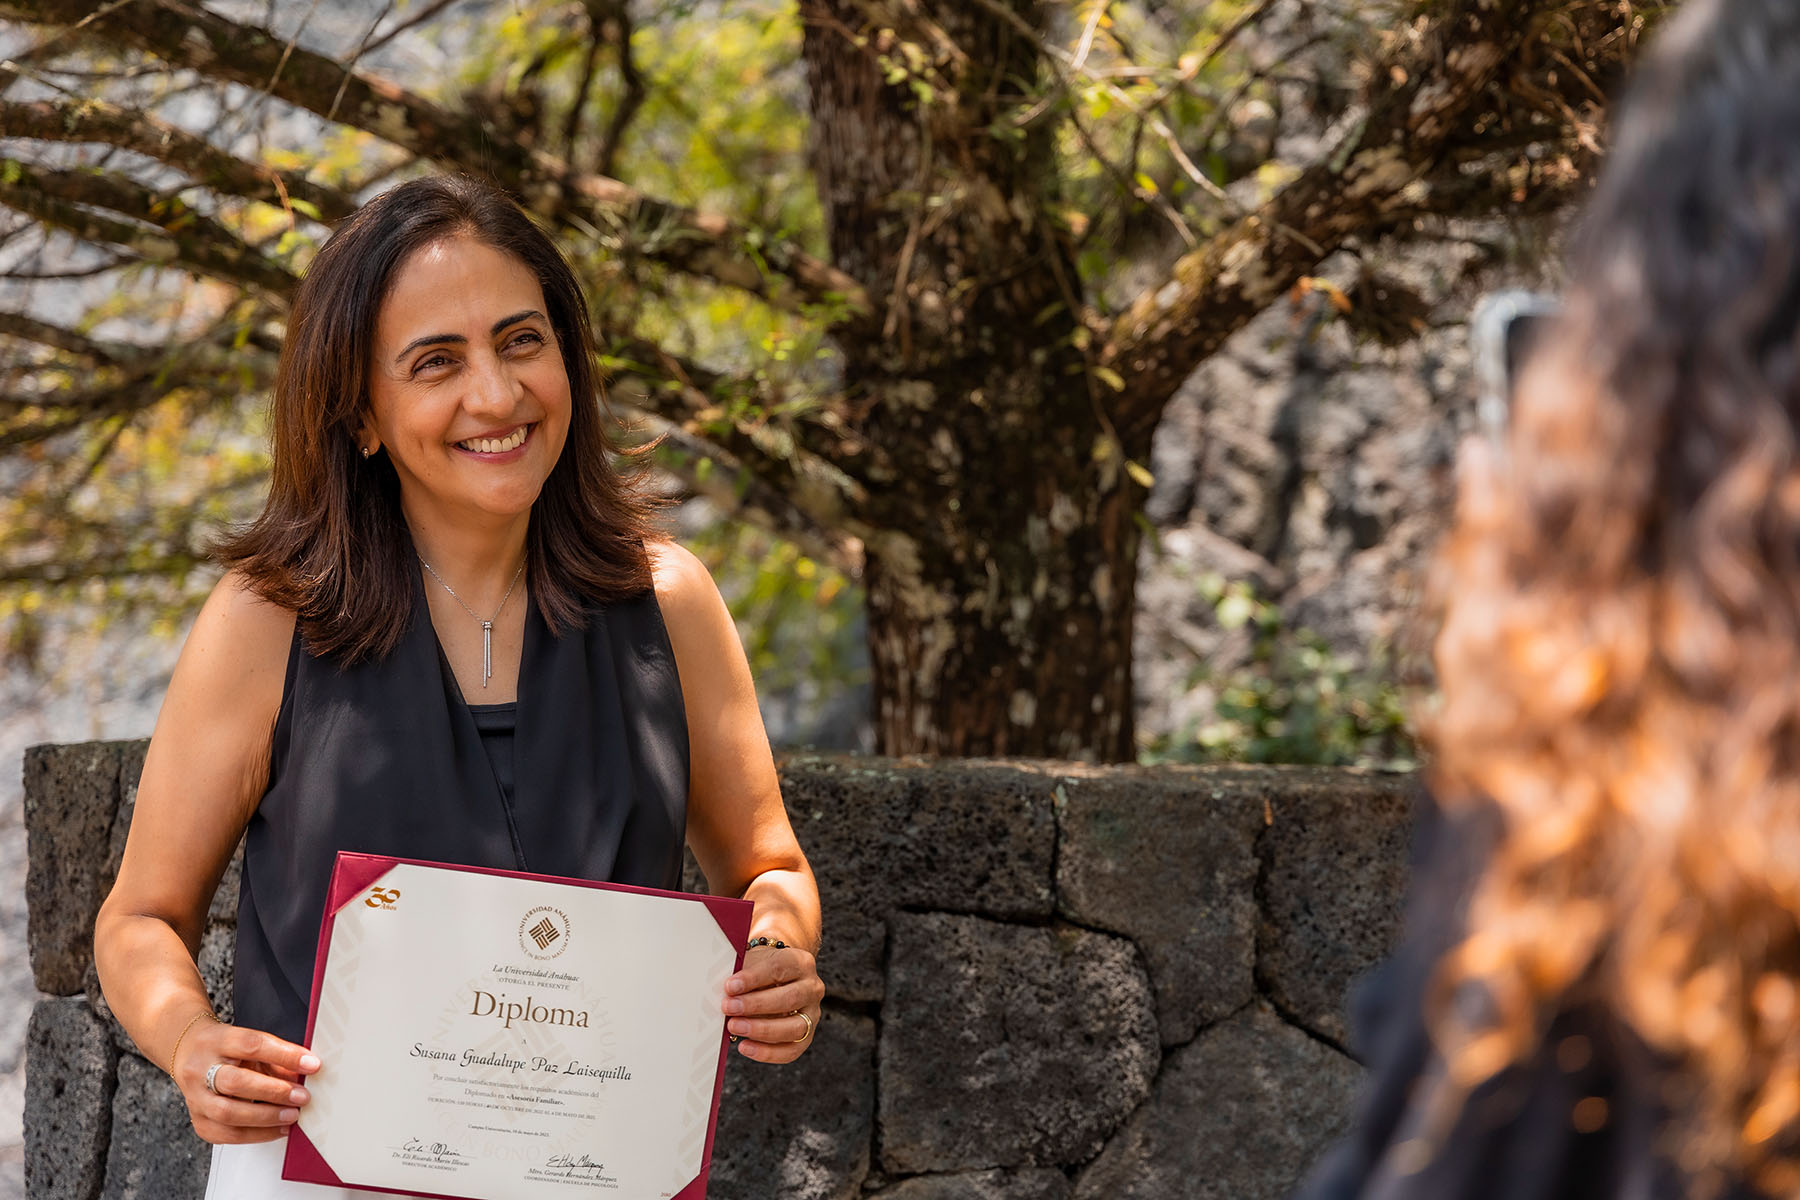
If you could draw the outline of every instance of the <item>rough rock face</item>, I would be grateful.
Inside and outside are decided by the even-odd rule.
[[[120,1058],[102,1200],[163,1200],[174,1197],[198,1197],[204,1194],[210,1163],[210,1148],[194,1132],[178,1088],[163,1071],[133,1054]]]
[[[786,1068],[754,1063],[734,1053],[729,1056],[708,1193],[723,1198],[776,1196],[798,1200],[841,1200],[858,1195],[869,1168],[869,1149],[874,1116],[874,1022],[864,1017],[828,1012],[815,1034],[817,1042],[801,1059]]]
[[[1127,935],[1143,950],[1155,996],[1163,1045],[1186,1043],[1199,1027],[1237,1010],[1251,998],[1256,951],[1255,838],[1262,825],[1262,810],[1254,796],[1239,788],[1221,792],[1213,777],[1166,771],[1154,775],[1121,773],[1065,780],[1057,794],[1060,840],[1057,864],[1059,909],[1073,921]],[[1185,819],[1198,809],[1208,815],[1205,821]]]
[[[1075,1163],[1092,1155],[1146,1094],[1160,1062],[1153,1001],[1135,947],[1123,940],[1072,928],[1031,928],[949,914],[894,917],[888,1000],[881,1041],[880,1125],[883,1166],[901,1172],[961,1167]]]
[[[111,1100],[119,1057],[105,1026],[78,998],[43,999],[35,1008],[27,1035],[27,1063],[25,1180],[29,1196],[91,1200],[101,1194],[112,1122]]]
[[[1062,1171],[1046,1168],[1026,1168],[1013,1171],[991,1171],[914,1177],[872,1194],[879,1200],[1067,1200],[1070,1184]]]
[[[1329,789],[1290,788],[1270,803],[1271,822],[1261,836],[1260,920],[1257,937],[1257,974],[1265,994],[1288,1018],[1343,1046],[1348,1039],[1344,999],[1355,982],[1389,953],[1402,921],[1413,794],[1392,788],[1392,777],[1344,774]]]
[[[1052,803],[1053,779],[1008,765],[973,762],[921,763],[896,771],[874,760],[835,757],[795,759],[783,778],[783,791],[795,830],[813,865],[829,925],[819,968],[833,996],[852,1001],[879,1001],[887,915],[902,909],[932,909],[1015,919],[1049,917],[1053,906],[1050,876],[1056,833]],[[979,793],[984,804],[967,804],[967,796]]]
[[[30,944],[32,969],[39,990],[58,996],[79,993],[92,949],[92,929],[95,916],[113,877],[109,860],[95,849],[110,845],[115,816],[120,810],[119,787],[121,750],[119,743],[91,743],[70,747],[36,747],[27,754],[25,766],[25,813],[28,842],[27,898],[31,921]]]
[[[1477,252],[1480,243],[1540,260],[1553,230],[1548,225],[1466,230],[1482,242],[1412,246],[1384,243],[1369,258],[1427,302],[1430,329],[1397,348],[1358,335],[1314,296],[1297,307],[1281,300],[1240,330],[1188,380],[1166,408],[1149,464],[1155,479],[1146,512],[1157,532],[1140,553],[1134,675],[1140,736],[1181,735],[1211,716],[1214,688],[1191,680],[1196,668],[1224,674],[1246,660],[1249,639],[1222,628],[1195,584],[1207,572],[1252,583],[1262,597],[1278,604],[1288,629],[1317,632],[1337,651],[1363,658],[1381,649],[1409,676],[1426,670],[1428,630],[1418,620],[1431,554],[1452,507],[1455,449],[1475,425],[1472,356],[1464,323],[1482,291],[1505,286],[1550,288],[1551,265],[1528,270]],[[1359,267],[1341,254],[1316,273],[1352,286]],[[1380,298],[1358,294],[1359,315],[1381,316]]]
[[[1265,1005],[1253,1004],[1171,1055],[1148,1102],[1078,1181],[1074,1200],[1281,1200],[1315,1159],[1347,1126],[1360,1073],[1352,1062],[1279,1019]]]

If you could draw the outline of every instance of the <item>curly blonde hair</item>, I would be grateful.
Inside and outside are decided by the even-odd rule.
[[[1457,516],[1438,565],[1440,706],[1426,723],[1436,793],[1448,807],[1492,806],[1500,832],[1470,898],[1466,934],[1441,969],[1437,1033],[1460,1094],[1525,1056],[1562,1005],[1591,998],[1605,1004],[1673,1065],[1680,1162],[1698,1175],[1739,1174],[1774,1194],[1800,1194],[1800,725],[1800,4],[1785,0],[1696,0],[1667,29],[1623,108],[1611,158],[1572,249],[1568,305],[1521,376],[1506,444],[1478,449],[1463,464]],[[1480,1017],[1448,999],[1472,985],[1481,994]]]

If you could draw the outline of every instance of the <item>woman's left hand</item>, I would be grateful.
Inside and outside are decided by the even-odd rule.
[[[727,1017],[727,1032],[739,1039],[738,1052],[758,1062],[785,1063],[794,1061],[811,1046],[820,1019],[825,988],[817,973],[815,955],[795,947],[776,948],[773,944],[753,947],[747,952],[743,968],[727,980],[723,1007]]]

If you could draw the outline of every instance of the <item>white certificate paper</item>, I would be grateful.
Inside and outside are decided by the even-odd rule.
[[[752,907],[749,902],[364,855],[338,855],[316,966],[307,1042],[325,1065],[307,1081],[312,1098],[289,1136],[283,1178],[338,1186],[469,1200],[593,1197],[605,1200],[703,1200],[727,1044],[721,1007],[725,980],[741,963]]]

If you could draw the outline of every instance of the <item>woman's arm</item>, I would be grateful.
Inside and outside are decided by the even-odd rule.
[[[219,1025],[194,962],[212,895],[264,787],[274,720],[279,707],[295,617],[251,594],[236,577],[228,575],[208,598],[180,655],[147,753],[119,875],[95,922],[95,960],[104,994],[115,1015],[148,1059],[170,1072],[181,1088],[200,1136],[215,1142],[260,1141],[277,1136],[306,1098],[297,1076],[318,1066],[301,1048],[261,1032]],[[221,1060],[229,1064],[206,1088],[205,1071]]]
[[[751,951],[742,970],[727,985],[728,1030],[742,1039],[739,1051],[760,1061],[789,1062],[809,1046],[825,989],[815,970],[820,920],[817,887],[787,817],[747,663],[731,617],[704,565],[687,550],[670,543],[651,547],[657,592],[680,675],[690,739],[688,841],[715,894],[742,896],[755,904],[751,938],[768,938],[771,945]]]

